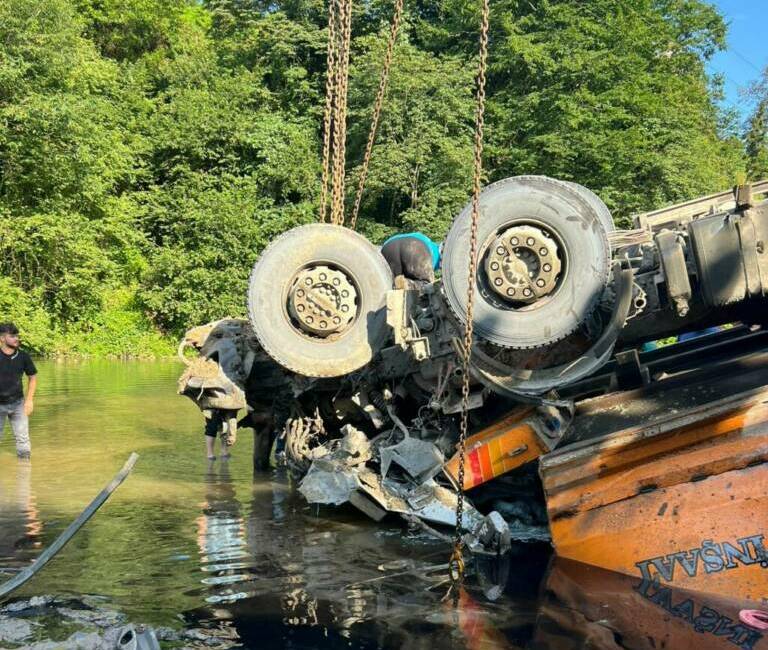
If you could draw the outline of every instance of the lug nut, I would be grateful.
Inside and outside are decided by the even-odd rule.
[[[496,286],[500,286],[503,284],[503,280],[500,278],[498,278],[494,280],[495,287]]]
[[[511,237],[511,243],[513,246],[517,246],[519,244],[519,240],[517,237],[513,237],[512,239]]]
[[[529,297],[532,295],[532,291],[528,288],[525,288],[523,292],[524,296]]]
[[[536,283],[538,287],[542,288],[543,287],[544,287],[546,283],[545,282],[543,279],[538,279]]]
[[[507,293],[507,295],[511,297],[515,295],[516,294],[516,290],[513,288],[509,288],[506,293]]]
[[[492,262],[490,266],[490,268],[494,271],[495,271],[499,270],[500,266],[498,262]]]
[[[540,248],[539,252],[541,256],[546,256],[548,251],[547,250],[545,247],[541,247],[543,248]]]
[[[504,255],[506,254],[506,250],[504,247],[500,246],[498,248],[497,246],[496,253],[499,255]]]
[[[543,270],[546,272],[550,272],[552,269],[551,265],[548,263],[546,263],[545,265],[544,263]]]
[[[320,325],[321,328],[327,328],[327,322],[325,321],[321,321],[319,325]]]
[[[314,320],[312,316],[307,316],[306,318],[306,322],[310,324],[314,322]]]
[[[341,307],[341,311],[345,313],[349,311],[349,306],[347,305],[342,305]]]
[[[305,306],[303,305],[298,305],[297,307],[297,311],[300,312],[300,313],[305,311]]]
[[[526,242],[528,246],[532,246],[535,244],[535,240],[531,237],[527,238]]]

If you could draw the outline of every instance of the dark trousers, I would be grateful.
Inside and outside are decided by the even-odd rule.
[[[431,253],[425,243],[413,237],[404,237],[388,242],[382,247],[381,252],[391,269],[395,277],[401,275],[410,280],[415,280],[427,282],[433,282],[435,278]]]

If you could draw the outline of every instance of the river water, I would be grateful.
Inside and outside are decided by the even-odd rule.
[[[100,595],[134,621],[177,628],[186,625],[228,627],[245,647],[485,648],[516,647],[531,637],[537,613],[537,594],[547,561],[546,554],[525,548],[513,557],[505,594],[497,599],[486,578],[482,587],[472,578],[458,613],[440,601],[446,592],[443,568],[449,549],[422,534],[408,532],[397,520],[380,526],[353,510],[310,508],[295,491],[288,476],[280,470],[253,473],[250,430],[242,431],[231,460],[211,463],[205,458],[200,414],[191,402],[174,394],[180,365],[170,362],[41,362],[35,413],[31,419],[32,463],[17,462],[11,434],[6,430],[0,448],[0,580],[27,565],[58,536],[119,469],[133,450],[141,455],[132,475],[81,531],[42,572],[17,593],[21,598],[39,594]]]

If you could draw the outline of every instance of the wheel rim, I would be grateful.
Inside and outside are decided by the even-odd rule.
[[[304,334],[322,338],[347,331],[356,318],[358,310],[357,292],[350,276],[344,271],[324,265],[312,265],[300,271],[296,276],[289,291],[287,307],[294,327]]]
[[[484,263],[491,290],[506,302],[532,304],[550,295],[556,290],[562,267],[560,256],[560,249],[553,234],[544,227],[532,225],[514,225],[503,230],[490,245]]]

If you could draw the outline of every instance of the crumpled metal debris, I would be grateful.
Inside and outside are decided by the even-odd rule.
[[[382,447],[379,451],[382,477],[386,478],[390,467],[393,462],[403,468],[416,482],[421,483],[430,479],[440,472],[445,461],[444,456],[434,444],[410,436],[406,434],[403,440],[396,444],[389,447]]]
[[[315,457],[300,484],[299,490],[310,504],[340,505],[350,500],[351,493],[359,487],[359,482],[352,468],[365,463],[372,458],[371,443],[365,434],[351,425],[345,425],[341,430],[344,435],[333,452],[326,447],[316,447],[312,452]]]
[[[471,535],[466,535],[464,539],[469,549],[474,553],[484,554],[485,553],[503,554],[510,550],[511,546],[511,532],[508,524],[498,512],[493,511],[483,519],[477,527],[473,529]]]
[[[305,476],[300,483],[299,490],[310,504],[340,505],[350,500],[350,495],[358,486],[357,476],[339,461],[330,459],[318,459],[313,462]]]
[[[380,436],[371,440],[361,431],[348,424],[340,430],[344,437],[310,449],[311,461],[298,489],[309,504],[338,505],[348,502],[378,522],[389,512],[448,527],[455,527],[458,496],[454,489],[440,484],[435,478],[443,470],[444,456],[434,444],[413,437],[403,425],[397,427],[403,430],[403,439],[394,445],[382,446]],[[496,511],[485,517],[465,499],[462,523],[469,549],[486,554],[499,554],[510,549],[510,532],[506,521]],[[400,473],[391,471],[394,464],[402,469]],[[374,471],[370,464],[379,464],[379,471]]]

